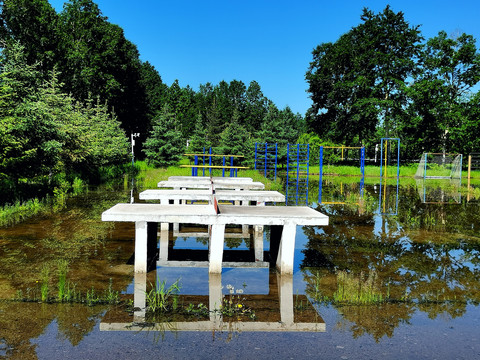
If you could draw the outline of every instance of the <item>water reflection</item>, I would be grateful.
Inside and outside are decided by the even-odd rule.
[[[312,323],[301,317],[315,318],[318,331],[324,325],[315,309],[299,307],[297,302],[310,303],[323,298],[332,299],[338,287],[336,274],[341,269],[357,275],[376,271],[380,289],[388,301],[379,305],[364,306],[342,305],[320,301],[314,305],[323,316],[327,310],[334,314],[327,331],[341,328],[343,340],[367,335],[380,342],[385,337],[398,337],[382,344],[387,348],[393,342],[404,343],[395,331],[403,324],[413,324],[406,331],[418,332],[416,326],[421,320],[423,328],[436,329],[448,319],[459,318],[473,328],[478,325],[472,319],[478,318],[480,297],[480,217],[478,184],[471,184],[470,189],[449,187],[445,181],[440,185],[443,201],[424,201],[431,198],[428,187],[409,179],[391,180],[379,183],[378,179],[346,179],[329,177],[322,182],[321,201],[317,198],[319,183],[309,182],[308,203],[330,217],[330,225],[326,227],[305,227],[297,231],[294,275],[295,287],[302,291],[298,296],[291,286],[291,278],[284,281],[266,269],[239,269],[224,271],[219,279],[210,279],[207,268],[186,271],[182,278],[192,278],[191,283],[184,283],[182,297],[184,303],[204,303],[213,308],[225,296],[226,284],[240,289],[244,281],[248,285],[245,294],[249,306],[256,309],[257,321],[243,320],[239,324],[226,317],[216,319],[218,326],[233,323],[231,329],[240,330],[257,322],[263,326],[281,326],[278,320],[290,325],[288,332]],[[51,266],[51,286],[56,284],[55,264],[59,258],[70,262],[69,279],[84,291],[93,287],[98,291],[105,289],[111,277],[114,289],[137,295],[136,302],[143,303],[141,288],[155,282],[155,277],[165,278],[167,269],[159,266],[159,272],[148,272],[146,281],[132,282],[133,273],[128,261],[132,257],[134,232],[130,224],[108,224],[100,221],[100,213],[117,202],[129,201],[129,189],[123,192],[107,189],[98,194],[90,193],[70,204],[65,211],[35,218],[28,222],[0,230],[0,297],[11,300],[17,291],[34,287],[43,265]],[[24,303],[0,301],[0,357],[35,358],[35,340],[52,324],[57,324],[61,339],[67,339],[73,345],[79,344],[101,318],[106,307],[91,308],[84,305]],[[208,257],[207,237],[189,238],[193,230],[170,239],[167,251],[161,252],[166,243],[160,243],[160,255],[164,254],[173,259],[194,241]],[[248,251],[253,263],[267,250],[249,240],[233,235],[225,241],[232,251]],[[131,316],[125,321],[117,318],[103,317],[103,323],[134,323],[133,316],[121,310],[122,316]],[[173,324],[189,322],[193,328],[200,320],[211,327],[210,317],[196,320],[174,319]],[[452,342],[465,337],[463,332],[452,329],[449,338]],[[171,268],[173,281],[178,277],[179,268]],[[136,316],[145,317],[143,309]],[[148,315],[142,323],[149,325]],[[473,318],[465,315],[468,308]],[[244,229],[237,229],[239,235]]]
[[[461,194],[460,190],[461,186],[461,179],[442,180],[416,179],[416,183],[418,191],[420,198],[423,203],[435,204],[444,203],[442,204],[454,203],[461,204]]]
[[[379,213],[383,215],[398,215],[399,193],[399,177],[396,178],[396,187],[387,184],[387,177],[382,178],[384,179],[380,178],[379,193]]]
[[[248,285],[244,284],[241,292],[242,306],[248,307],[256,317],[254,319],[237,316],[227,316],[221,309],[226,303],[225,298],[230,290],[232,294],[235,286],[222,281],[222,274],[208,274],[208,299],[203,295],[190,295],[183,292],[180,296],[179,303],[190,304],[208,303],[208,315],[206,319],[190,316],[182,316],[172,319],[165,315],[162,322],[162,317],[156,317],[152,319],[147,310],[146,294],[148,289],[147,282],[148,275],[144,273],[135,273],[134,304],[135,312],[131,314],[114,312],[107,313],[100,325],[101,331],[137,331],[141,330],[196,331],[313,331],[325,331],[325,323],[305,295],[293,294],[293,275],[279,275],[273,271],[257,270],[267,275],[267,292],[260,291],[260,294],[253,293]],[[160,268],[157,274],[163,278],[169,274]]]
[[[343,317],[338,326],[348,328],[355,337],[367,333],[378,340],[384,336],[392,336],[396,326],[410,321],[417,312],[426,313],[431,320],[440,317],[456,318],[464,315],[469,304],[479,305],[480,299],[480,218],[477,204],[439,202],[434,204],[426,203],[418,197],[418,188],[413,184],[403,187],[391,182],[380,184],[378,193],[375,186],[366,186],[365,201],[378,205],[376,209],[367,203],[363,212],[359,213],[357,204],[353,202],[334,206],[322,203],[318,205],[318,210],[330,216],[330,225],[319,230],[313,227],[304,227],[303,231],[307,239],[305,247],[302,251],[304,256],[301,266],[309,297],[320,299],[333,299],[337,286],[337,272],[341,269],[353,274],[367,274],[373,271],[378,275],[381,290],[386,301],[383,305],[371,306],[335,305]],[[444,196],[448,193],[448,186],[442,188]],[[330,178],[330,186],[336,181]],[[342,184],[337,184],[337,189],[341,189]]]

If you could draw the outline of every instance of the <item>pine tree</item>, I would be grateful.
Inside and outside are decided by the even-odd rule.
[[[237,110],[235,110],[231,122],[220,135],[220,146],[214,150],[219,154],[232,155],[242,155],[246,157],[242,162],[242,164],[246,164],[251,157],[252,147],[252,143],[251,136],[244,126],[240,125],[238,120],[239,118],[239,114]]]
[[[188,150],[189,153],[203,153],[203,151],[211,146],[211,143],[208,141],[207,130],[203,122],[202,114],[198,114],[195,125],[195,128],[189,143]]]
[[[153,124],[153,129],[144,144],[144,148],[143,150],[149,163],[159,167],[174,165],[180,160],[185,149],[185,144],[181,132],[177,128],[177,121],[173,113],[171,113],[170,108],[166,104]]]

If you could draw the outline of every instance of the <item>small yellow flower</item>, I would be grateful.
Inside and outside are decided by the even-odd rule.
[[[242,304],[238,304],[237,306],[238,308],[242,308]]]

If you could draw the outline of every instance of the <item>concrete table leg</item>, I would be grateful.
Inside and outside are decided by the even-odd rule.
[[[209,302],[210,320],[221,320],[222,316],[220,310],[222,306],[222,301],[223,297],[222,295],[221,278],[221,274],[217,273],[209,273]]]
[[[263,261],[264,259],[264,251],[263,232],[264,231],[260,232],[255,231],[254,234],[254,249],[255,261]]]
[[[211,226],[211,232],[209,248],[209,273],[221,273],[222,269],[223,252],[224,242],[225,224],[216,224]]]
[[[168,230],[169,228],[169,223],[161,223],[161,228],[162,232],[164,230]],[[160,205],[169,205],[169,200],[167,199],[161,199],[160,203],[162,204]]]
[[[141,321],[145,321],[146,305],[146,281],[147,273],[135,273],[134,278],[134,307],[137,310],[134,310],[134,322]]]
[[[284,224],[283,228],[277,260],[276,266],[281,274],[293,274],[294,251],[295,247],[296,225],[294,224]]]
[[[249,225],[244,225],[246,224],[242,225],[242,234],[243,236],[247,236],[248,234]],[[247,201],[242,201],[241,204],[241,206],[248,206],[249,204],[249,202]]]
[[[174,223],[173,225],[173,229],[175,232],[179,232],[179,223]],[[181,201],[177,199],[175,199],[174,202],[175,205],[182,204],[183,204],[183,201]],[[174,190],[176,190],[181,189],[179,188],[174,188]],[[185,188],[180,188],[182,189],[180,190],[185,190]]]
[[[168,255],[169,235],[169,229],[165,230],[162,228],[160,233],[159,254],[159,261],[167,261],[168,259]]]
[[[136,221],[135,224],[135,250],[134,271],[137,273],[147,273],[147,247],[148,233],[147,229],[148,229],[146,221]]]
[[[259,237],[261,236],[263,238],[264,225],[255,225],[254,228],[254,238]],[[257,202],[256,206],[265,206],[265,202],[259,202],[261,201]]]
[[[294,323],[293,302],[293,274],[277,274],[277,279],[279,296],[280,310],[281,321],[286,324],[290,325]]]

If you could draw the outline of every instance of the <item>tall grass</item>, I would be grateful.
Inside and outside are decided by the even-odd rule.
[[[389,297],[390,296],[388,287],[385,296],[381,293],[378,277],[376,271],[370,271],[367,276],[363,271],[358,275],[353,274],[345,271],[338,271],[336,274],[336,280],[337,284],[336,289],[331,298],[322,294],[321,287],[321,276],[317,273],[314,279],[314,295],[315,301],[332,303],[338,305],[370,305],[382,303],[390,300]]]
[[[34,198],[24,201],[17,200],[12,204],[6,204],[0,207],[0,227],[5,226],[10,226],[21,222],[36,215],[48,212],[61,210],[66,206],[66,202],[69,196],[76,196],[84,192],[88,187],[86,183],[81,179],[76,176],[71,183],[63,178],[59,181],[57,185],[53,190],[53,196],[48,195],[42,199]]]
[[[179,278],[173,284],[168,287],[166,285],[166,280],[160,282],[157,277],[156,283],[149,292],[146,293],[146,304],[149,311],[154,312],[158,311],[162,312],[166,311],[170,309],[176,310],[176,306],[178,297],[178,292],[180,291]]]
[[[13,204],[9,205],[9,204],[0,207],[0,226],[7,226],[15,224],[44,211],[50,207],[47,200],[40,200],[36,198],[22,202],[17,201]]]
[[[334,294],[334,301],[337,303],[360,304],[360,305],[380,303],[384,301],[384,299],[378,285],[378,279],[375,271],[370,271],[366,278],[362,271],[358,277],[345,271],[339,271],[337,274],[337,290]]]

